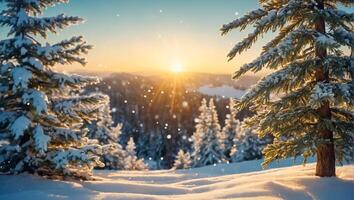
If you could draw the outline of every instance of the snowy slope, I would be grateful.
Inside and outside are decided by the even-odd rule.
[[[273,169],[263,170],[259,167],[260,161],[245,162],[233,164],[212,166],[189,170],[177,170],[179,171],[168,170],[144,172],[134,172],[96,171],[96,177],[100,180],[87,182],[69,182],[45,180],[37,177],[27,175],[11,176],[0,176],[0,199],[24,199],[28,200],[35,199],[109,199],[130,200],[134,199],[143,200],[166,200],[171,199],[190,200],[209,199],[213,200],[230,199],[291,199],[289,200],[324,199],[350,200],[354,199],[354,165],[347,165],[342,167],[338,167],[337,174],[338,178],[320,178],[313,176],[315,164],[310,164],[305,167],[301,165],[280,168],[289,165],[290,161],[284,161],[272,165]]]
[[[206,95],[213,96],[221,96],[230,98],[231,97],[239,99],[244,95],[246,91],[244,90],[235,89],[234,87],[227,85],[225,85],[217,87],[213,87],[209,85],[206,85],[199,88],[198,89],[199,92]]]

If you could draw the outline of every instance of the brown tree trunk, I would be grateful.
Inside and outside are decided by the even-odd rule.
[[[328,177],[335,176],[335,154],[333,136],[333,132],[329,130],[325,129],[319,131],[320,138],[326,140],[330,141],[330,143],[322,144],[317,147],[317,159],[316,172],[316,176],[324,177]],[[317,82],[329,82],[329,72],[322,67],[324,66],[320,66],[316,71],[315,76]],[[317,110],[319,115],[323,119],[331,119],[331,113],[330,106],[328,101]],[[325,21],[322,19],[318,19],[315,25],[315,30],[322,33],[325,33]],[[322,59],[326,57],[327,53],[326,49],[318,46],[316,46],[316,56]],[[316,0],[318,9],[324,9],[324,0]]]

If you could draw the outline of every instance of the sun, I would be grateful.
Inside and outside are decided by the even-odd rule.
[[[170,69],[173,73],[179,73],[183,71],[183,68],[181,64],[175,63],[177,64],[173,64]]]

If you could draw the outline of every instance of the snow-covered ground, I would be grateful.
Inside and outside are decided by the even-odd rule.
[[[36,199],[73,199],[77,200],[86,199],[107,199],[130,200],[134,199],[141,200],[167,200],[171,199],[190,200],[198,200],[203,199],[208,200],[237,199],[259,199],[320,200],[324,199],[349,200],[354,200],[354,165],[347,165],[337,168],[337,178],[319,178],[314,176],[314,164],[309,164],[305,166],[300,165],[289,167],[290,161],[285,160],[271,166],[272,169],[262,170],[259,165],[261,161],[254,161],[232,164],[226,164],[206,167],[188,170],[167,170],[143,172],[143,171],[134,172],[120,171],[96,171],[95,174],[99,181],[79,182],[69,182],[45,180],[39,177],[27,175],[9,176],[0,176],[0,199],[8,200],[17,199],[23,199],[27,200]]]
[[[228,85],[224,85],[219,87],[213,87],[209,85],[208,85],[198,88],[198,90],[199,92],[206,95],[215,96],[221,96],[231,98],[231,97],[239,99],[244,95],[246,91],[233,88],[233,87]]]

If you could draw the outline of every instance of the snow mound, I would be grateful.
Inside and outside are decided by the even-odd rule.
[[[151,171],[147,172],[143,171],[96,171],[95,174],[99,181],[79,182],[69,182],[45,180],[39,177],[26,175],[12,176],[0,176],[0,199],[24,199],[28,200],[35,199],[108,199],[131,200],[164,200],[168,199],[177,200],[209,200],[244,199],[298,199],[307,200],[317,199],[321,200],[325,199],[334,199],[349,200],[354,199],[354,165],[347,165],[337,168],[337,178],[320,178],[314,176],[315,164],[309,164],[305,166],[300,165],[289,167],[284,167],[291,163],[290,161],[284,161],[272,165],[273,169],[263,170],[259,167],[260,161],[251,161],[240,163],[219,165],[193,169],[189,170],[169,170]]]
[[[244,90],[235,89],[234,87],[227,85],[225,85],[217,87],[213,87],[209,85],[207,85],[199,88],[196,90],[203,94],[211,96],[217,96],[231,98],[231,97],[239,99],[247,92]]]

